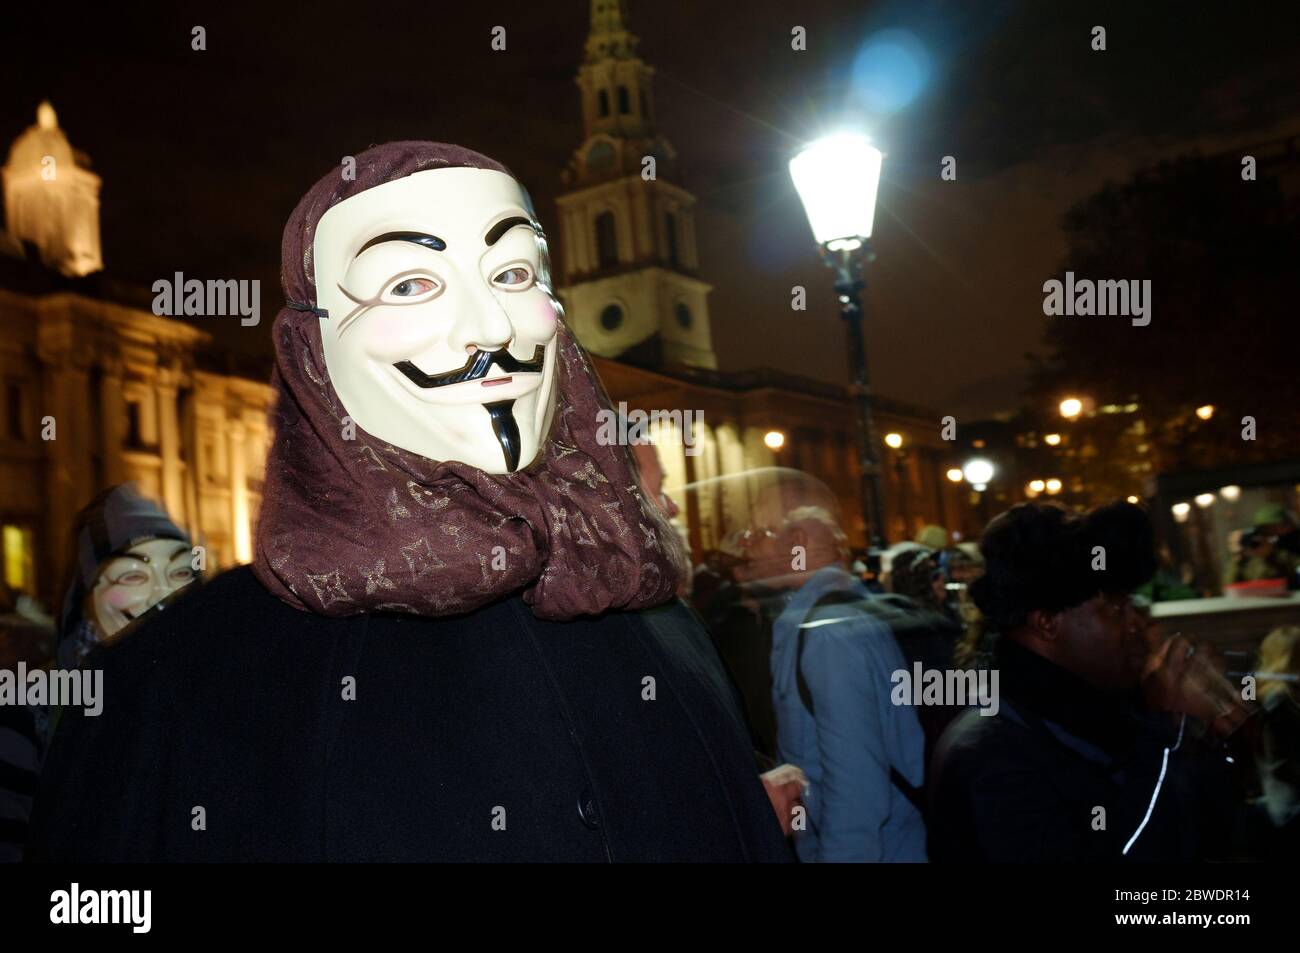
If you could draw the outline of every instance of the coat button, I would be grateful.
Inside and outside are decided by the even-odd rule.
[[[600,826],[593,795],[589,790],[584,790],[578,797],[577,805],[579,816],[585,826],[592,830],[596,830]]]

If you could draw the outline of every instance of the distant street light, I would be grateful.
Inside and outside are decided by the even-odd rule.
[[[904,441],[902,435],[898,433],[890,433],[885,435],[884,440],[887,445],[893,449],[898,449],[902,446]]]
[[[1051,495],[1057,495],[1062,489],[1062,481],[1056,478],[1051,478],[1046,481],[1045,484],[1046,491]]]
[[[1196,416],[1202,420],[1207,421],[1213,417],[1216,409],[1214,405],[1210,404],[1206,404],[1195,409]]]
[[[825,263],[835,271],[834,285],[848,337],[848,360],[852,383],[850,389],[857,411],[857,437],[863,517],[869,522],[868,538],[879,549],[885,545],[883,503],[864,338],[861,292],[865,287],[862,264],[871,254],[867,244],[872,234],[883,155],[861,134],[846,133],[822,138],[808,145],[789,161],[790,173]]]
[[[964,478],[962,470],[957,468],[951,468],[946,471],[946,476],[948,480],[954,483],[960,483]]]
[[[1036,479],[1029,482],[1029,489],[1035,494],[1043,492],[1046,488],[1046,485],[1044,481],[1040,479]]]
[[[994,465],[985,458],[972,458],[962,467],[962,472],[965,479],[977,491],[981,492],[986,489],[987,485],[993,478],[995,471]]]
[[[1194,500],[1197,506],[1202,509],[1207,508],[1215,502],[1215,496],[1212,492],[1195,495]]]
[[[773,430],[765,434],[763,441],[768,448],[774,451],[780,450],[783,446],[785,442],[785,436],[781,431]]]
[[[1060,433],[1050,433],[1045,435],[1044,440],[1050,446],[1056,446],[1060,444],[1062,439]]]
[[[1059,411],[1062,417],[1069,419],[1075,419],[1082,413],[1083,407],[1083,402],[1078,398],[1072,396],[1061,401],[1059,405]]]
[[[1127,502],[1135,505],[1140,503],[1140,498],[1135,495],[1129,495],[1126,499]]]
[[[1220,495],[1228,502],[1235,502],[1240,498],[1241,492],[1241,487],[1237,485],[1228,485],[1223,487],[1219,491]]]
[[[1184,502],[1172,504],[1171,511],[1177,523],[1185,523],[1189,517],[1191,508],[1189,503]]]

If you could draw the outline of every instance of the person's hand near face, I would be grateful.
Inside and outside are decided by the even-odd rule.
[[[1147,706],[1153,710],[1190,715],[1206,723],[1213,733],[1221,737],[1230,734],[1243,724],[1249,713],[1239,694],[1227,680],[1210,652],[1196,645],[1180,634],[1166,639],[1156,623],[1149,623],[1143,631],[1149,650],[1141,670],[1142,693]]]
[[[102,566],[92,593],[94,620],[103,638],[112,636],[164,598],[191,582],[196,577],[191,562],[191,548],[186,542],[170,539],[151,539],[133,545],[121,554],[109,558]]]

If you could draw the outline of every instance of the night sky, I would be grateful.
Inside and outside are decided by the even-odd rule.
[[[763,0],[734,4],[630,0],[628,17],[642,56],[654,69],[658,127],[678,149],[683,185],[697,194],[701,272],[710,283],[715,347],[725,370],[765,365],[835,381],[846,380],[843,344],[827,270],[820,264],[785,165],[797,143],[848,122],[867,129],[887,155],[870,278],[868,348],[877,391],[968,419],[1013,406],[1025,379],[1025,353],[1040,349],[1042,282],[1066,265],[1060,217],[1073,202],[1160,159],[1195,151],[1214,152],[1300,132],[1300,32],[1294,4],[997,2],[846,2]],[[7,144],[33,121],[38,101],[50,98],[74,147],[87,152],[101,177],[104,254],[109,273],[146,285],[179,269],[189,277],[263,279],[263,323],[242,329],[237,318],[195,319],[232,348],[267,351],[271,316],[279,306],[278,266],[281,229],[296,200],[324,172],[373,143],[416,137],[460,143],[505,161],[534,195],[554,248],[559,245],[553,201],[563,168],[582,138],[576,75],[589,22],[585,0],[449,5],[392,1],[381,4],[319,2],[270,10],[262,3],[222,2],[163,8],[109,4],[81,14],[64,4],[6,26],[0,73],[0,142]],[[788,289],[798,283],[809,288],[809,312],[791,313]],[[808,51],[790,50],[790,29],[798,23],[808,30]],[[942,156],[957,157],[958,180],[941,182]],[[1107,51],[1090,50],[1092,26],[1107,27]],[[189,48],[193,25],[207,28],[207,51]],[[494,25],[507,29],[507,52],[489,48]]]

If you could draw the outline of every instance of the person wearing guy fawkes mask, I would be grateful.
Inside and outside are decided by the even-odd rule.
[[[788,850],[756,769],[731,687],[706,635],[675,596],[686,561],[666,516],[642,494],[628,448],[601,444],[597,422],[610,406],[551,289],[545,237],[526,192],[503,164],[460,146],[398,141],[357,154],[354,178],[332,170],[303,197],[284,229],[281,273],[287,304],[275,321],[277,406],[252,566],[232,569],[87,661],[104,669],[104,713],[90,720],[70,711],[66,741],[52,750],[34,815],[33,856],[51,860],[482,861],[789,860]],[[209,812],[205,830],[194,829],[195,804]]]
[[[160,508],[125,483],[107,489],[79,513],[74,528],[76,566],[66,595],[59,626],[58,663],[63,668],[78,668],[93,646],[117,634],[163,599],[195,580],[190,539]]]
[[[161,601],[188,585],[194,579],[189,538],[154,504],[125,483],[105,490],[79,513],[74,523],[72,576],[59,623],[56,659],[59,669],[76,670],[94,646],[114,636]],[[3,712],[6,742],[0,751],[0,859],[19,860],[25,842],[35,783],[62,712],[58,707],[41,706],[6,708]]]
[[[1240,697],[1202,650],[1177,633],[1166,638],[1139,610],[1128,595],[1155,572],[1154,534],[1146,511],[1119,501],[1079,516],[1055,504],[1021,503],[996,518],[988,525],[979,544],[987,568],[970,592],[994,638],[992,664],[999,674],[1000,703],[995,714],[969,709],[947,728],[931,761],[928,822],[930,859],[949,862],[1194,861],[1223,856],[1237,820],[1231,762],[1217,741],[1235,731],[1247,718]]]

